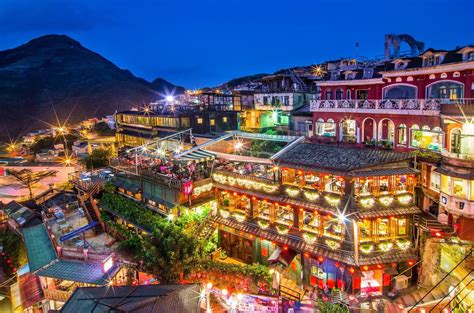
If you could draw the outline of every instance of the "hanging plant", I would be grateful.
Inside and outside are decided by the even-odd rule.
[[[315,201],[319,198],[319,194],[315,192],[308,191],[304,191],[304,195],[307,200],[311,201]]]
[[[365,254],[367,254],[371,253],[374,249],[374,245],[372,244],[362,244],[360,247],[360,251]]]
[[[314,244],[316,242],[317,238],[317,236],[313,234],[309,233],[304,233],[303,235],[303,239],[309,244]]]
[[[236,213],[233,215],[235,219],[239,222],[241,222],[245,221],[246,217],[245,215],[238,213]]]
[[[332,206],[336,206],[340,203],[340,199],[335,197],[329,196],[325,196],[325,200],[328,201],[326,202]]]
[[[398,247],[402,250],[406,250],[410,247],[411,243],[408,239],[398,239],[396,243]]]
[[[327,239],[325,242],[328,247],[333,250],[339,249],[341,246],[342,245],[338,242],[333,240]]]
[[[287,194],[291,197],[297,197],[299,195],[300,191],[298,188],[292,187],[287,187],[285,191],[286,191]]]
[[[403,205],[405,205],[409,204],[412,200],[412,196],[408,194],[404,194],[406,195],[402,195],[398,196],[397,200]]]
[[[380,243],[379,245],[379,249],[384,252],[387,252],[391,250],[393,246],[393,243],[389,242],[383,242],[385,243]]]
[[[225,219],[229,217],[230,216],[230,212],[226,210],[222,209],[219,210],[220,212],[221,217],[225,218]]]
[[[265,229],[269,227],[269,223],[268,222],[263,220],[260,220],[257,222],[260,227],[260,228]]]
[[[368,197],[366,198],[362,198],[359,200],[362,206],[366,208],[368,208],[372,207],[375,203],[375,199],[372,197]]]
[[[278,233],[281,234],[287,234],[289,232],[290,228],[289,226],[277,225],[276,228]]]
[[[380,196],[379,201],[382,205],[387,206],[391,205],[393,203],[394,199],[392,196],[383,196],[385,197],[381,197]]]

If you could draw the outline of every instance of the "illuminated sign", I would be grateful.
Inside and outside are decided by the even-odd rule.
[[[113,266],[114,265],[114,261],[112,256],[109,256],[108,258],[103,261],[102,265],[102,269],[104,273],[108,272]]]

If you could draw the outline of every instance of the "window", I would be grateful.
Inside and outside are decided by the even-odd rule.
[[[464,94],[464,88],[463,84],[457,82],[451,81],[442,81],[432,84],[427,87],[427,98],[432,99],[454,99],[463,98]]]
[[[451,152],[454,153],[461,153],[461,130],[459,129],[455,129],[451,131]]]
[[[326,91],[325,98],[327,100],[332,100],[333,94],[332,96],[332,91],[331,89],[327,89]]]
[[[356,93],[357,100],[367,100],[368,98],[368,90],[357,90]]]
[[[396,69],[404,69],[406,67],[407,63],[402,61],[401,62],[397,62],[395,66]]]
[[[449,176],[442,175],[441,178],[441,191],[447,194],[451,195],[450,187],[450,183],[451,179]]]
[[[383,98],[386,99],[416,99],[417,97],[417,91],[415,86],[403,85],[393,85],[383,89]]]
[[[223,123],[227,123],[228,120],[227,117],[223,117]]]
[[[289,106],[289,96],[284,96],[283,99],[283,105],[285,106]]]
[[[340,100],[343,99],[343,95],[344,93],[342,89],[341,88],[337,88],[336,91],[336,100]]]
[[[430,182],[430,188],[434,190],[439,191],[441,187],[441,175],[433,170],[431,171]]]
[[[468,53],[467,58],[468,61],[474,61],[474,51],[472,51]]]
[[[346,91],[346,99],[351,100],[352,99],[351,94],[351,92],[348,88]]]
[[[443,139],[443,133],[440,131],[435,129],[431,131],[426,129],[426,126],[423,130],[415,129],[413,126],[411,130],[410,146],[425,149],[436,151],[441,151]]]
[[[215,119],[210,119],[210,124],[211,126],[215,126]]]
[[[190,126],[190,121],[189,117],[184,117],[186,118],[181,118],[181,127],[184,128],[189,128]]]
[[[354,120],[346,119],[341,122],[342,131],[343,141],[348,142],[355,142],[356,140],[356,121]]]
[[[400,145],[406,145],[407,143],[407,126],[404,124],[400,124],[398,127],[397,136],[399,146]]]
[[[315,128],[315,133],[317,136],[330,137],[335,137],[336,135],[336,125],[334,121],[335,120],[329,119],[325,123],[323,119],[319,119],[318,120],[315,124],[316,130]]]
[[[263,99],[263,105],[267,105],[270,103],[268,101],[268,97],[266,96],[264,96]]]
[[[203,122],[203,119],[200,117],[197,118],[197,123],[200,124],[204,123]]]
[[[468,184],[467,185],[467,180],[458,178],[452,178],[453,180],[453,195],[457,197],[460,197],[465,198],[467,194]]]
[[[400,236],[407,235],[407,220],[405,219],[398,219],[397,224],[398,222],[398,235]]]

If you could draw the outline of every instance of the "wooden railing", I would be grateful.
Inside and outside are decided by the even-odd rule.
[[[44,295],[46,299],[62,302],[66,302],[69,298],[71,296],[72,292],[59,290],[55,289],[44,289]]]

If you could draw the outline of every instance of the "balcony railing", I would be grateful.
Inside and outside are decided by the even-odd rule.
[[[461,153],[457,153],[451,152],[445,149],[443,149],[442,152],[442,156],[452,158],[466,160],[474,161],[474,154]]]
[[[46,299],[62,302],[66,302],[69,298],[71,296],[72,292],[68,291],[57,290],[51,289],[44,289],[44,295]]]
[[[388,112],[402,114],[413,114],[434,115],[438,115],[442,104],[445,103],[444,99],[382,99],[368,99],[364,100],[310,100],[310,111],[314,112],[325,111],[355,112],[372,111]]]

